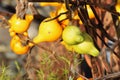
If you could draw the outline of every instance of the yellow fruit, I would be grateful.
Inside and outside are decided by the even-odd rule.
[[[34,45],[34,43],[29,42],[28,45],[29,47],[33,47]]]
[[[10,32],[10,36],[12,36],[12,37],[16,35],[16,33],[14,32]]]
[[[95,18],[95,16],[92,10],[88,4],[87,7],[88,15],[90,19]]]
[[[15,13],[14,15],[13,13],[12,17],[7,21],[11,24],[15,22],[13,21],[16,21],[17,18]]]
[[[31,22],[33,19],[33,15],[27,14],[25,15],[25,19],[23,19],[17,18],[17,15],[15,13],[9,20],[11,32],[12,31],[16,33],[22,33],[27,31]]]
[[[62,29],[63,28],[65,28],[69,23],[70,22],[69,19],[67,19],[61,22]]]
[[[17,54],[26,54],[28,52],[29,48],[29,46],[24,46],[20,43],[22,42],[18,42],[14,44],[13,51]]]
[[[61,5],[61,3],[55,2],[40,2],[40,4],[39,2],[40,6],[55,6],[56,7]]]
[[[25,36],[28,36],[28,32],[23,32],[24,37]]]
[[[60,37],[62,33],[62,28],[59,23],[58,23],[56,19],[49,21],[46,22],[46,20],[49,20],[51,18],[47,18],[43,21],[42,21],[39,27],[39,30],[38,34],[33,40],[34,43],[47,42],[45,41],[49,42],[56,41],[59,37],[60,39]]]
[[[21,39],[17,36],[15,36],[13,37],[12,38],[10,42],[10,47],[13,48],[14,44]]]
[[[76,16],[72,17],[74,18],[72,19],[79,20],[79,24],[83,24],[81,20],[78,15],[78,13],[74,15]]]
[[[64,47],[65,45],[65,48],[69,51],[75,52],[74,51],[74,50],[73,46],[66,44],[63,40],[61,43]]]
[[[115,8],[118,13],[120,13],[120,3],[116,5]],[[120,21],[120,16],[118,17],[119,19]]]
[[[64,29],[66,26],[67,24],[68,26],[69,20],[70,19],[66,19],[67,17],[67,14],[62,14],[59,18],[58,16],[58,21],[64,20],[65,21],[60,22],[62,23],[61,24],[61,25]],[[68,11],[66,8],[65,4],[62,4],[60,8],[58,10],[56,15],[60,15],[60,14],[65,12]],[[65,19],[67,20],[65,20],[64,19]]]
[[[16,35],[14,36],[13,36],[10,42],[10,46],[13,52],[17,54],[26,54],[28,51],[30,47],[27,45],[22,45],[20,38]]]
[[[56,17],[56,13],[53,11],[50,12],[50,17],[52,18]]]
[[[77,80],[86,80],[84,78],[80,77],[78,77]]]

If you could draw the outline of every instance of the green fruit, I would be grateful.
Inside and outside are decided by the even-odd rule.
[[[77,45],[74,45],[73,48],[75,52],[83,54],[89,54],[93,56],[94,56],[94,57],[99,55],[99,51],[97,49],[94,45],[92,38],[86,33],[84,33],[86,32],[82,33],[83,38],[84,36],[84,41],[81,43]]]
[[[68,44],[64,42],[64,44],[63,44],[66,48],[67,49],[70,51],[75,51],[76,53],[83,54],[88,54],[95,57],[99,55],[99,52],[96,47],[95,47],[92,39],[87,33],[83,32],[82,35],[84,37],[84,41],[78,44],[74,45],[68,45]]]
[[[77,44],[83,41],[85,39],[81,36],[81,32],[80,29],[76,26],[68,26],[63,30],[62,37],[63,41],[68,44],[71,45]]]

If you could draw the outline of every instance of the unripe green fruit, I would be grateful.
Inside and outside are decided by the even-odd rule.
[[[64,42],[70,45],[74,45],[82,42],[84,39],[81,35],[81,33],[80,29],[76,26],[66,26],[68,27],[64,27],[66,28],[64,29],[62,34],[62,38]]]
[[[80,54],[88,54],[95,57],[99,55],[99,52],[96,47],[95,47],[92,39],[91,36],[90,37],[87,33],[83,32],[82,33],[81,35],[84,37],[84,41],[81,42],[81,43],[73,45],[70,45],[66,43],[63,41],[62,43],[66,48],[68,51],[73,51]]]

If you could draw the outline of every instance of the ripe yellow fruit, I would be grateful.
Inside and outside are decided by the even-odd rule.
[[[49,20],[51,18],[46,18],[46,19],[42,21],[39,27],[39,31],[38,34],[33,40],[34,43],[47,42],[51,42],[56,41],[59,37],[60,39],[60,37],[62,34],[62,28],[59,23],[58,23],[56,19],[49,21],[46,22],[46,20]]]
[[[88,15],[90,19],[95,18],[95,16],[92,10],[88,4],[87,7]]]
[[[53,6],[57,7],[61,5],[61,3],[55,2],[40,2],[40,4],[39,2],[40,6]]]
[[[28,46],[24,46],[20,43],[22,42],[18,42],[14,44],[13,51],[17,54],[26,54],[28,51],[29,50],[29,46],[27,45]]]
[[[58,16],[58,21],[59,21],[63,20],[61,23],[61,25],[64,29],[66,26],[67,24],[68,26],[69,20],[70,19],[66,19],[67,18],[67,14],[62,14],[59,18]],[[56,15],[61,15],[59,14],[64,13],[69,10],[66,9],[66,8],[65,4],[62,4],[60,8],[57,10]],[[65,19],[67,20],[65,20],[63,19]]]
[[[17,54],[26,54],[28,51],[30,47],[28,46],[30,45],[22,45],[22,43],[20,39],[16,34],[15,36],[13,36],[10,42],[10,46],[13,52]]]
[[[60,8],[58,9],[57,14],[58,15],[67,11],[65,4],[62,4]],[[68,15],[64,14],[62,15],[57,19],[60,21],[68,17],[66,16]]]
[[[14,32],[9,32],[10,34],[10,36],[15,36],[17,34]]]
[[[64,46],[65,46],[65,48],[69,51],[75,52],[74,51],[74,47],[65,43],[64,41],[59,42]]]
[[[15,14],[8,20],[10,24],[10,30],[11,28],[10,32],[21,33],[26,32],[28,29],[30,24],[33,19],[33,15],[29,14],[27,14],[25,15],[25,19],[23,19],[17,18],[17,15]]]
[[[13,14],[9,20],[8,21],[10,24],[10,26],[13,22],[14,24],[14,20],[15,22],[17,18],[16,14]]]
[[[34,45],[34,43],[29,42],[28,45],[29,47],[33,47]]]
[[[81,20],[78,15],[78,13],[74,15],[76,16],[72,17],[74,18],[72,19],[79,20],[79,24],[83,24]]]
[[[52,18],[56,17],[56,12],[55,11],[51,11],[50,14],[51,19]]]
[[[86,80],[84,78],[80,77],[78,77],[77,80]]]
[[[116,4],[115,8],[118,13],[120,13],[120,3]],[[120,21],[120,16],[118,17],[119,19]],[[118,1],[119,1],[120,0],[118,0]]]

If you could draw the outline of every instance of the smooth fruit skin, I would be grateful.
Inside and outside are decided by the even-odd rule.
[[[31,22],[33,19],[33,15],[27,14],[25,15],[25,19],[23,19],[17,18],[17,15],[15,13],[9,20],[11,32],[12,31],[16,33],[22,33],[27,31]]]
[[[82,54],[87,54],[91,55],[95,57],[99,55],[99,52],[94,45],[93,42],[86,40],[81,43],[77,45],[74,45],[73,47],[76,52]],[[85,33],[85,35],[86,35],[86,34]],[[87,38],[87,37],[86,36],[86,38]]]
[[[13,51],[17,54],[26,54],[28,52],[29,48],[29,46],[24,46],[20,43],[22,42],[16,42],[18,43],[14,44]]]
[[[10,42],[10,46],[13,52],[20,55],[21,54],[26,54],[28,51],[30,47],[27,45],[22,45],[20,38],[16,35],[14,36],[13,36]]]
[[[81,35],[82,32],[80,30],[77,26],[70,25],[72,26],[68,26],[63,30],[62,37],[63,41],[68,44],[70,45],[74,45],[79,43],[83,41],[84,39]]]
[[[33,42],[37,44],[37,43],[44,42],[52,42],[57,40],[61,37],[62,33],[62,28],[59,23],[58,23],[56,19],[49,21],[46,22],[46,20],[49,20],[51,18],[48,18],[43,21],[41,23],[39,27],[39,31],[37,36],[33,39]]]
[[[82,34],[83,38],[84,36],[84,41],[78,44],[74,45],[68,45],[68,44],[64,42],[64,44],[63,44],[66,48],[67,49],[70,51],[73,51],[80,54],[88,54],[94,57],[98,56],[99,54],[99,52],[94,45],[92,38],[86,33],[84,31]]]
[[[86,33],[84,32],[82,36],[84,36],[84,38],[85,40],[81,43],[77,45],[74,45],[73,47],[76,52],[82,54],[83,53],[84,54],[88,54],[93,56],[94,57],[98,56],[99,55],[99,51],[97,49],[94,45],[92,38]]]
[[[16,35],[13,37],[12,38],[10,42],[10,47],[13,48],[14,44],[19,41],[20,41],[20,38]]]

